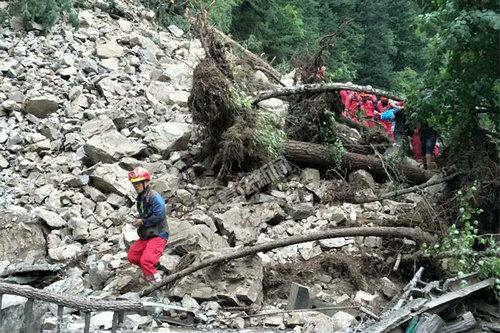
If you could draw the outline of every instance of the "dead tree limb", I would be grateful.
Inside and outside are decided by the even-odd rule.
[[[219,30],[213,27],[211,27],[214,33],[225,43],[235,48],[239,51],[243,53],[252,63],[258,66],[265,68],[267,72],[271,74],[275,77],[281,77],[281,74],[276,70],[269,64],[264,60],[258,56],[248,50],[236,41],[231,38]]]
[[[460,173],[454,173],[454,174],[447,176],[443,178],[427,182],[423,184],[407,188],[386,193],[374,199],[370,199],[358,200],[355,202],[358,204],[379,201],[399,196],[405,194],[410,193],[438,184],[443,183],[456,177]]]
[[[143,290],[139,295],[144,296],[168,284],[192,273],[207,267],[224,262],[256,254],[260,252],[266,252],[274,249],[296,244],[324,239],[340,237],[367,236],[408,238],[422,242],[432,242],[435,237],[428,233],[415,228],[399,227],[356,227],[354,228],[342,228],[312,233],[305,235],[295,236],[268,242],[249,247],[245,247],[220,256],[203,261],[197,264],[172,274],[166,277],[159,283]]]
[[[408,298],[413,288],[415,288],[417,284],[420,281],[424,268],[422,267],[421,266],[412,279],[405,287],[402,294],[399,298],[396,304],[392,309],[393,310],[398,310],[402,307],[404,303]]]
[[[329,83],[307,84],[280,88],[276,90],[262,92],[257,96],[253,102],[253,105],[257,105],[260,101],[275,97],[287,96],[304,93],[320,93],[328,91],[347,90],[365,92],[381,96],[385,96],[392,99],[399,100],[403,100],[402,96],[399,96],[390,92],[378,89],[375,89],[369,86],[365,86],[335,82],[333,83]]]
[[[288,140],[283,143],[283,152],[286,158],[296,163],[319,167],[337,167],[336,163],[336,159],[330,148],[319,144]],[[373,155],[367,155],[347,152],[342,154],[341,163],[340,167],[344,169],[355,171],[361,169],[365,170],[375,176],[383,178],[388,178],[380,159]],[[395,167],[413,184],[420,184],[429,180],[433,173],[423,169],[406,164],[400,164]]]
[[[421,252],[416,252],[412,254],[402,255],[401,260],[404,261],[411,261],[421,259],[440,259],[451,258],[460,256],[464,256],[477,258],[486,257],[493,257],[500,258],[500,251],[493,249],[489,249],[484,251],[473,251],[469,250],[465,251],[446,251],[438,253],[434,255]]]
[[[277,76],[272,72],[270,72],[268,68],[261,66],[255,65],[253,66],[254,70],[259,70],[263,72],[269,76],[279,84],[282,86],[286,86],[281,80],[279,76]]]

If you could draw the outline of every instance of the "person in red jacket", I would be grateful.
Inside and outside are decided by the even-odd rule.
[[[384,97],[381,97],[377,104],[377,111],[379,114],[379,116],[384,112],[389,109],[390,105],[389,103],[389,99],[387,97],[383,96]],[[390,121],[379,119],[379,123],[383,126],[384,129],[391,139],[395,140],[394,139],[392,131],[392,122]]]
[[[357,116],[357,112],[360,105],[360,102],[357,93],[353,91],[349,96],[349,97],[347,101],[347,116],[354,121],[358,122]]]
[[[365,117],[363,124],[367,127],[371,128],[375,127],[374,120],[373,121],[374,115],[374,107],[373,102],[369,94],[363,93],[360,95],[362,96],[361,107],[364,113],[364,119]]]

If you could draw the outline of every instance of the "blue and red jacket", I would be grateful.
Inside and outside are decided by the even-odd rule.
[[[137,196],[136,200],[136,204],[139,215],[143,221],[143,225],[138,228],[137,233],[141,239],[148,239],[154,237],[160,237],[167,240],[169,235],[167,222],[166,219],[166,203],[164,199],[160,194],[153,190],[148,186],[144,191]]]

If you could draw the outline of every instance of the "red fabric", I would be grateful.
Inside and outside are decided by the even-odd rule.
[[[143,272],[145,276],[154,275],[157,271],[155,267],[159,260],[168,241],[160,237],[154,237],[149,239],[145,240],[140,239],[134,242],[129,249],[127,257],[129,262],[139,266]]]
[[[362,102],[361,107],[365,112],[365,116],[369,118],[373,118],[374,114],[374,107],[373,102],[369,99],[364,99]]]
[[[422,160],[423,156],[422,155],[422,148],[420,136],[418,129],[415,129],[411,140],[411,144],[414,157],[415,160]]]
[[[341,103],[343,104],[345,108],[347,108],[349,99],[350,92],[347,90],[341,90],[339,94],[340,94],[341,99]]]

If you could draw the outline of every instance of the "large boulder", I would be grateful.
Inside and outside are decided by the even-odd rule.
[[[169,122],[167,123],[161,123],[151,126],[144,139],[153,148],[161,154],[168,155],[174,151],[186,150],[191,134],[190,128],[188,124],[179,122]]]
[[[41,332],[42,328],[43,318],[46,314],[48,309],[48,304],[43,302],[36,302],[33,308],[33,320],[29,323],[30,327],[23,327],[24,315],[24,310],[27,299],[21,296],[5,294],[2,298],[1,315],[2,320],[0,322],[0,332]]]
[[[24,208],[18,206],[7,209],[0,210],[0,260],[5,260],[12,261],[19,260],[28,261],[43,258],[45,258],[46,246],[46,241],[44,237],[41,225],[37,221],[35,217],[30,215]]]
[[[246,244],[256,242],[258,233],[259,226],[264,227],[266,223],[274,225],[282,221],[286,218],[286,214],[280,206],[276,203],[264,203],[251,206],[251,205],[243,207],[239,206],[234,206],[222,214],[215,215],[216,220],[218,227],[222,232],[225,235],[236,244]]]
[[[96,135],[103,133],[109,132],[117,129],[111,118],[107,116],[101,116],[97,118],[86,122],[82,125],[81,130],[82,135],[86,137],[86,138],[90,138]]]
[[[199,302],[210,300],[214,300],[231,305],[240,305],[259,304],[262,300],[263,292],[262,288],[263,274],[263,266],[260,258],[254,255],[232,261],[227,264],[201,270],[180,279],[170,291],[171,296],[182,298],[186,295],[191,296]],[[209,258],[221,255],[221,252],[211,252],[201,251],[192,264],[195,265],[200,262]],[[234,251],[234,249],[228,249],[224,251]]]
[[[347,178],[349,179],[349,183],[354,186],[357,190],[361,190],[370,189],[375,192],[375,182],[371,174],[364,170],[358,170],[348,175],[350,176]]]
[[[109,58],[120,57],[124,55],[125,53],[125,49],[119,45],[116,41],[109,41],[109,42],[102,44],[97,44],[96,47],[96,55],[100,58]]]
[[[92,173],[90,175],[91,185],[106,194],[115,193],[128,198],[132,200],[135,196],[135,192],[132,186],[128,181],[128,173],[116,163],[114,164],[101,164],[92,169]]]
[[[210,228],[205,225],[191,225],[188,221],[174,218],[169,218],[168,221],[169,229],[170,233],[168,245],[173,248],[179,253],[187,253],[199,250],[212,250],[229,247],[228,243],[224,238],[210,230]]]
[[[58,99],[54,96],[48,95],[46,96],[42,96],[30,97],[25,100],[24,105],[24,110],[28,113],[32,114],[40,118],[44,118],[48,117],[52,113],[58,111],[59,104]]]
[[[36,210],[36,212],[37,216],[46,223],[52,228],[59,228],[63,227],[67,225],[66,221],[62,218],[61,219],[60,215],[54,212],[41,208],[40,208]]]
[[[133,141],[123,135],[115,130],[101,135],[94,135],[84,146],[84,150],[92,162],[95,164],[99,162],[108,163],[114,163],[123,157],[140,155],[146,150],[146,146]]]

